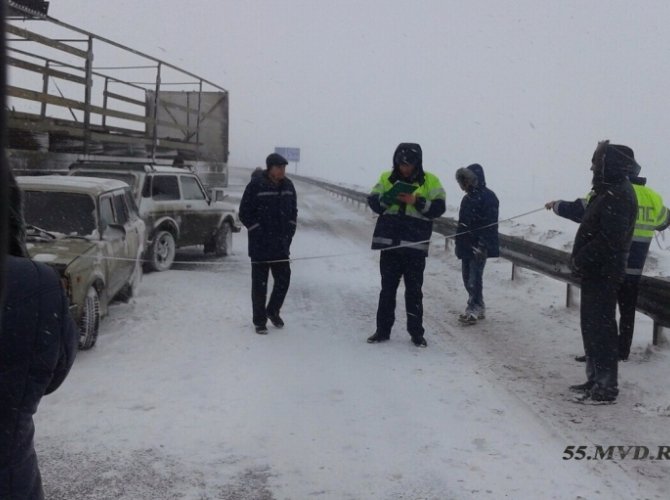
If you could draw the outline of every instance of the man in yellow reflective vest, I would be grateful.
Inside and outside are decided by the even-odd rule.
[[[620,315],[618,329],[619,336],[618,355],[620,360],[625,361],[629,358],[634,329],[636,305],[640,280],[650,245],[655,231],[662,231],[670,225],[670,211],[664,206],[662,198],[658,193],[646,186],[646,178],[639,176],[641,168],[639,164],[633,160],[632,169],[629,175],[629,179],[633,187],[638,205],[638,211],[624,279],[619,289],[617,298]],[[570,202],[562,200],[548,202],[545,207],[554,211],[557,215],[581,223],[584,212],[592,193],[589,193],[586,197]],[[577,361],[585,361],[585,356],[576,356]]]
[[[446,194],[438,178],[434,175],[424,171],[422,161],[422,149],[418,143],[400,143],[393,154],[393,170],[383,172],[368,198],[369,207],[379,215],[373,235],[372,249],[381,250],[380,259],[381,288],[376,319],[376,332],[367,339],[367,343],[377,343],[389,340],[395,317],[396,293],[401,279],[404,280],[408,332],[414,345],[418,347],[426,347],[427,343],[424,337],[422,297],[423,276],[432,230],[433,220],[446,211]]]

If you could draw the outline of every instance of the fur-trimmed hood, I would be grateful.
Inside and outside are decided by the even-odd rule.
[[[400,143],[395,150],[393,157],[393,170],[389,179],[393,182],[402,178],[399,172],[398,168],[400,164],[409,164],[414,165],[415,169],[414,173],[410,179],[410,183],[416,181],[420,184],[423,184],[425,178],[422,160],[422,147],[417,143]]]
[[[478,164],[472,164],[467,167],[459,168],[456,172],[456,179],[460,187],[466,191],[469,191],[473,189],[486,187],[485,177],[483,167]]]

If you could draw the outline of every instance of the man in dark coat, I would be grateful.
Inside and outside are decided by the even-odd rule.
[[[368,198],[368,203],[372,210],[379,215],[373,234],[372,249],[381,250],[380,261],[381,287],[376,320],[377,328],[375,333],[366,340],[372,344],[388,341],[395,319],[396,293],[401,279],[405,286],[405,306],[407,317],[407,330],[415,347],[427,347],[427,342],[424,337],[422,295],[423,276],[434,219],[444,213],[446,196],[439,179],[433,174],[424,171],[422,161],[422,149],[418,143],[401,143],[396,148],[393,158],[393,169],[382,173]],[[395,187],[404,186],[411,192],[401,192],[394,197],[389,196]]]
[[[638,211],[624,279],[618,291],[617,298],[619,309],[619,321],[618,330],[619,334],[618,355],[620,360],[625,361],[629,358],[634,331],[637,299],[639,290],[639,285],[650,246],[655,231],[664,231],[670,224],[670,211],[665,207],[661,196],[646,185],[647,179],[639,176],[641,168],[634,158],[632,148],[630,152],[630,162],[631,170],[629,178],[635,192],[638,205]],[[553,210],[557,215],[580,223],[584,215],[586,206],[592,193],[586,197],[572,201],[558,200],[547,202],[545,208]],[[586,362],[586,356],[576,356],[577,361]]]
[[[593,184],[593,195],[590,199],[575,238],[571,260],[574,272],[581,277],[580,323],[586,358],[586,383],[570,386],[571,390],[583,393],[582,399],[597,402],[614,402],[618,394],[618,345],[616,315],[617,292],[624,276],[637,213],[637,203],[635,193],[628,177],[631,167],[632,151],[627,146],[613,145],[604,140],[597,147],[592,158]]]
[[[266,158],[266,170],[259,175],[253,175],[243,194],[239,211],[240,220],[248,230],[248,251],[252,264],[252,297],[253,323],[258,334],[268,334],[266,323],[268,319],[279,329],[285,325],[279,314],[289,288],[291,272],[289,259],[291,243],[297,227],[297,196],[292,181],[285,176],[287,160],[274,152]],[[274,282],[272,292],[269,300],[266,305],[268,280],[271,271]]]
[[[33,442],[34,428],[33,416],[43,395],[51,393],[60,386],[73,364],[78,345],[79,333],[69,313],[69,305],[57,273],[45,264],[34,262],[22,256],[10,255],[6,259],[5,300],[2,306],[2,319],[0,333],[0,499],[40,500],[44,498],[39,468]],[[21,254],[23,246],[20,211],[14,205],[9,215],[15,217],[10,223],[10,252]],[[18,200],[18,190],[12,194],[12,201]]]
[[[462,276],[464,285],[468,294],[467,306],[464,314],[459,315],[459,322],[468,325],[476,324],[477,320],[485,318],[485,305],[483,297],[483,272],[487,258],[499,256],[498,218],[499,202],[494,192],[487,187],[483,168],[478,164],[473,164],[465,168],[458,169],[456,173],[456,180],[465,194],[461,202],[455,245],[456,256],[462,261]]]

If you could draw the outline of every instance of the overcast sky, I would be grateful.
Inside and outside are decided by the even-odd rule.
[[[390,166],[393,150],[399,142],[416,141],[424,148],[424,167],[440,176],[447,187],[448,201],[455,204],[461,195],[452,178],[457,168],[477,161],[484,166],[490,186],[500,194],[502,211],[506,198],[525,202],[530,210],[552,197],[574,198],[588,191],[590,158],[598,139],[631,145],[651,185],[670,201],[670,162],[668,150],[670,111],[670,30],[670,3],[666,0],[616,1],[368,0],[114,0],[52,0],[49,15],[167,61],[217,83],[230,91],[230,163],[239,166],[259,166],[276,145],[301,148],[299,173],[366,186],[374,183],[382,170]]]

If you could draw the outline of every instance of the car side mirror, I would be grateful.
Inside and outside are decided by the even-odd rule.
[[[218,188],[214,188],[211,193],[211,197],[212,201],[217,202],[224,201],[224,200],[227,196],[223,189]]]

